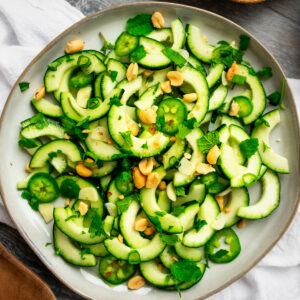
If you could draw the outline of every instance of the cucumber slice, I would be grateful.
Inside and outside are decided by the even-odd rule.
[[[134,36],[125,31],[121,33],[121,34],[117,39],[115,43],[115,47],[114,50],[116,55],[120,57],[127,56],[132,52],[133,52],[136,47],[137,47],[139,42],[139,38],[136,36]]]
[[[161,190],[163,191],[159,191],[157,202],[157,203],[159,207],[162,211],[170,212],[171,204],[171,200],[168,198],[166,190]]]
[[[106,162],[103,162],[103,166],[99,168],[98,167],[93,169],[92,170],[92,177],[100,177],[100,178],[105,176],[111,173],[116,168],[117,164],[117,162],[115,161],[110,161]]]
[[[108,176],[101,177],[100,180],[100,185],[103,191],[106,192],[107,190],[112,177],[111,175],[106,175]]]
[[[203,247],[199,248],[193,248],[185,247],[181,242],[177,242],[174,247],[177,254],[179,256],[184,259],[185,259],[196,262],[202,261],[201,260],[204,255],[204,251]]]
[[[242,207],[237,210],[237,215],[242,218],[253,219],[258,219],[266,217],[272,213],[278,206],[280,202],[280,183],[278,175],[271,170],[267,170],[265,174],[261,179],[262,183],[262,194],[259,199],[256,203],[246,207]]]
[[[39,100],[32,99],[31,102],[34,108],[39,112],[47,116],[56,118],[59,117],[63,116],[63,112],[60,106],[56,105],[49,101],[43,98]]]
[[[187,47],[192,54],[197,58],[202,61],[206,63],[210,63],[212,58],[212,54],[215,47],[214,47],[210,45],[202,39],[201,33],[199,28],[193,25],[189,24],[186,26],[187,38]]]
[[[94,82],[94,93],[95,97],[101,98],[103,100],[101,92],[101,82],[102,78],[104,75],[104,73],[100,73],[102,74],[99,74],[96,78]]]
[[[209,239],[211,238],[215,231],[212,226],[218,215],[220,211],[219,206],[215,199],[210,195],[208,194],[205,199],[202,205],[200,206],[198,215],[196,220],[205,220],[207,224],[206,224],[198,231],[195,229],[190,230],[189,232],[185,234],[182,240],[182,244],[187,247],[197,248],[206,244]]]
[[[35,144],[36,146],[33,148],[29,148],[21,146],[28,154],[32,156],[36,151],[39,147],[43,145],[41,141],[38,139],[32,139],[32,140]],[[20,140],[22,140],[22,136],[20,136]]]
[[[45,222],[45,223],[49,223],[53,218],[53,211],[54,207],[52,203],[40,203],[38,207],[38,209]]]
[[[163,154],[163,161],[164,169],[166,170],[172,168],[182,157],[186,148],[186,142],[184,139],[180,139],[177,135],[176,137],[176,140],[174,144]]]
[[[142,45],[147,53],[146,56],[141,59],[138,63],[142,66],[148,69],[161,69],[168,66],[171,62],[170,59],[165,56],[162,52],[162,51],[165,47],[163,44],[153,39],[141,36],[140,39],[139,44]]]
[[[78,105],[82,108],[87,108],[87,103],[90,98],[91,98],[92,92],[92,86],[90,85],[87,86],[79,89],[76,96],[76,101]]]
[[[59,174],[62,174],[66,169],[68,165],[67,164],[67,160],[65,155],[60,153],[58,153],[55,157],[51,158],[50,162],[51,164]]]
[[[267,127],[264,123],[254,128],[252,132],[251,137],[259,139],[259,151],[262,161],[267,167],[276,172],[283,173],[289,173],[289,165],[288,160],[284,157],[274,152],[270,145],[269,136],[271,132],[276,126],[280,121],[280,114],[278,109],[271,111],[264,115],[263,118],[265,120],[269,123],[270,127]]]
[[[163,28],[161,29],[155,29],[149,34],[146,37],[156,40],[160,42],[171,43],[173,43],[173,37],[172,30],[169,28]]]
[[[48,173],[50,173],[50,170],[49,165],[45,165],[47,166],[41,168],[35,169],[24,179],[18,182],[17,185],[17,189],[20,190],[27,189],[28,187],[28,183],[31,177],[35,174],[39,172]]]
[[[194,224],[194,221],[195,217],[199,210],[199,203],[195,201],[194,203],[189,203],[185,208],[184,212],[181,213],[178,217],[179,220],[182,225],[183,231],[184,232],[185,232],[192,228]]]
[[[159,96],[163,93],[159,85],[159,83],[157,83],[155,84],[146,90],[134,104],[138,109],[142,110],[146,110],[146,109],[151,107],[154,105],[157,98]]]
[[[131,96],[137,92],[142,86],[142,76],[140,75],[133,80],[129,82],[127,79],[125,79],[118,83],[116,87],[124,90],[124,94],[123,92],[121,99],[121,103],[125,105]]]
[[[182,22],[179,18],[177,18],[171,22],[171,26],[173,39],[173,44],[171,48],[176,51],[177,51],[184,47],[185,42],[186,38],[186,35],[183,23]]]
[[[115,180],[114,178],[110,183],[108,189],[107,193],[107,197],[109,202],[115,204],[116,201],[120,199],[118,198],[121,194],[117,188],[116,189]]]
[[[87,267],[96,266],[97,262],[95,256],[92,254],[87,254],[81,255],[81,249],[80,249],[76,247],[71,239],[58,229],[58,227],[54,225],[53,228],[53,237],[54,247],[55,249],[63,259],[70,263],[74,265],[85,267]]]
[[[160,259],[161,261],[165,267],[169,269],[173,263],[177,260],[179,260],[179,258],[175,251],[173,247],[169,246],[166,246],[166,247],[162,253],[161,252]]]
[[[59,149],[62,153],[66,155],[68,159],[72,162],[77,162],[81,160],[81,154],[78,148],[74,143],[69,140],[62,140],[58,139],[50,142],[38,148],[38,149],[34,154],[31,159],[29,166],[31,168],[40,168],[46,166],[47,162],[49,159],[49,154],[54,151],[56,154]]]
[[[228,92],[228,88],[222,84],[216,88],[211,95],[209,102],[209,109],[207,110],[211,111],[219,108],[224,102],[226,98]]]
[[[147,239],[142,237],[139,232],[134,229],[134,223],[135,223],[138,212],[140,210],[140,206],[138,202],[136,201],[132,201],[129,206],[127,210],[121,214],[120,218],[120,222],[119,224],[121,233],[124,238],[126,242],[130,247],[135,248],[135,249],[144,247],[148,245],[151,241]]]
[[[221,78],[222,74],[224,70],[225,65],[223,64],[217,64],[210,67],[209,70],[208,74],[206,78],[207,82],[209,88],[212,88]]]
[[[65,129],[59,125],[51,123],[48,123],[46,126],[40,129],[35,126],[35,124],[29,125],[26,127],[22,129],[20,133],[22,137],[29,139],[33,139],[44,136],[49,136],[54,137],[60,139],[64,139]]]
[[[89,248],[91,254],[92,254],[98,257],[104,257],[108,255],[109,255],[109,253],[106,249],[104,245],[104,243],[98,243],[100,244],[90,245],[82,244],[82,247],[87,248]]]
[[[244,96],[237,96],[232,98],[232,103],[233,101],[236,102],[238,105],[238,117],[239,117],[243,118],[248,116],[253,110],[253,105],[250,99]]]

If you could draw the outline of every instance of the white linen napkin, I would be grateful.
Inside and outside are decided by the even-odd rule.
[[[82,13],[63,0],[50,1],[46,0],[11,0],[9,1],[0,1],[0,112],[1,112],[11,87],[26,66],[42,48],[48,44],[52,39],[69,26],[83,17]],[[281,240],[262,261],[242,278],[224,290],[209,299],[214,300],[270,300],[282,299],[289,300],[300,299],[300,236],[298,232],[300,225],[300,209],[297,214],[292,224]],[[289,79],[297,104],[297,109],[300,114],[300,80],[294,79]],[[0,221],[12,226],[13,225],[0,199]]]

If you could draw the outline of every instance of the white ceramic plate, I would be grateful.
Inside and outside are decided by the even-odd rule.
[[[17,146],[20,122],[34,114],[29,102],[35,90],[42,83],[47,64],[63,54],[63,50],[67,42],[75,38],[85,41],[85,49],[100,49],[102,45],[98,35],[100,29],[110,41],[114,41],[124,28],[126,20],[138,13],[143,12],[151,13],[155,10],[161,11],[165,17],[167,25],[173,19],[179,16],[184,23],[189,23],[199,26],[212,44],[220,40],[239,41],[240,34],[245,33],[249,35],[244,29],[226,19],[206,11],[176,4],[153,2],[139,2],[108,8],[84,19],[68,29],[46,47],[25,70],[12,90],[2,116],[0,132],[0,166],[1,194],[10,215],[20,233],[35,252],[49,269],[70,288],[85,297],[96,299],[139,299],[148,300],[160,299],[169,300],[177,298],[176,292],[167,292],[148,286],[136,291],[128,291],[126,285],[111,287],[107,286],[97,275],[97,268],[80,268],[72,266],[65,262],[60,257],[55,255],[52,247],[45,247],[46,242],[52,242],[52,224],[46,225],[40,215],[32,210],[16,189],[16,182],[24,178],[25,174],[24,167],[30,157]],[[220,290],[239,278],[259,261],[274,245],[282,235],[290,223],[296,210],[299,196],[299,129],[295,106],[288,83],[286,86],[284,101],[288,109],[281,113],[281,122],[272,135],[272,142],[277,151],[288,158],[291,166],[291,175],[280,176],[282,187],[280,207],[268,218],[247,223],[246,228],[236,230],[241,241],[242,251],[238,258],[231,263],[222,265],[211,265],[201,282],[191,289],[182,293],[182,299],[196,299],[206,297]],[[264,85],[268,94],[276,89],[280,89],[280,81],[284,75],[278,64],[268,51],[252,36],[251,45],[244,59],[251,61],[255,69],[259,69],[264,66],[271,66],[273,70],[273,78],[266,81]],[[17,85],[19,81],[30,81],[30,89],[21,94]],[[251,191],[252,201],[256,201],[259,191]],[[277,138],[281,139],[281,143],[274,143]]]

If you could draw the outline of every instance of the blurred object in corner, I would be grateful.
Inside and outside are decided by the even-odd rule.
[[[244,4],[252,4],[264,2],[267,0],[232,0],[230,1]]]

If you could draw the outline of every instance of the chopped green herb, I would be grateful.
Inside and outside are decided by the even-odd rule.
[[[60,190],[62,197],[66,198],[77,199],[79,195],[80,189],[79,185],[77,184],[75,180],[68,178],[64,180],[63,180],[60,186]]]
[[[101,49],[102,53],[103,51],[105,55],[107,50],[112,50],[114,49],[114,45],[112,43],[108,42],[104,36],[100,31],[99,34],[102,39],[104,44],[103,45]]]
[[[268,78],[272,77],[272,68],[270,67],[263,67],[262,69],[256,72],[256,75],[260,77]]]
[[[268,99],[270,104],[275,106],[279,104],[281,96],[281,93],[277,91],[276,91],[271,94],[267,96],[267,100]]]
[[[155,215],[162,217],[167,214],[166,212],[162,211],[157,211],[156,210]]]
[[[115,71],[111,70],[110,72],[110,76],[113,83],[116,79],[118,74],[118,73],[119,72]]]
[[[185,207],[183,206],[176,206],[173,208],[172,215],[173,215],[177,217],[178,216],[185,211]]]
[[[247,35],[244,34],[240,35],[240,42],[239,46],[240,50],[244,51],[248,49],[250,42],[250,37]]]
[[[121,120],[122,118],[121,114],[118,118],[118,120]]]
[[[60,61],[55,61],[49,64],[48,65],[49,70],[54,71],[56,71],[58,66],[61,65],[62,62]]]
[[[279,105],[282,110],[285,110],[286,108],[283,103],[284,94],[285,88],[285,80],[286,79],[282,78],[282,82],[281,89],[280,98]]]
[[[90,116],[87,116],[87,117],[80,121],[76,124],[76,127],[80,127],[82,128],[89,129],[89,122]]]
[[[161,241],[168,245],[172,245],[171,246],[175,245],[178,241],[179,240],[177,235],[172,235],[162,234],[162,233],[158,236],[160,236]]]
[[[108,236],[106,232],[104,231],[103,224],[102,220],[100,216],[95,209],[89,209],[87,214],[85,216],[85,220],[87,220],[91,221],[91,223],[88,232],[89,232],[91,237],[99,236],[102,234],[107,237]]]
[[[37,147],[37,145],[34,139],[29,139],[23,138],[19,140],[18,143],[18,144],[20,147],[29,148],[29,149]]]
[[[180,281],[190,281],[188,282],[195,280],[201,276],[202,274],[200,269],[196,264],[195,262],[183,259],[182,260],[176,261],[172,264],[170,270],[173,275]]]
[[[234,75],[232,81],[234,83],[240,84],[244,84],[246,81],[246,77],[241,75],[235,74]]]
[[[184,196],[185,194],[185,188],[183,187],[175,187],[174,190],[175,188],[175,192],[176,196]]]
[[[100,103],[101,103],[101,99],[97,97],[93,98],[88,99],[87,104],[87,109],[97,109],[95,108],[99,107]]]
[[[214,49],[212,57],[212,63],[213,65],[222,63],[229,67],[233,64],[234,60],[237,63],[241,63],[242,61],[243,56],[243,52],[235,48],[228,44],[221,44],[220,46]]]
[[[118,106],[122,106],[122,103],[121,103],[119,98],[116,96],[114,96],[110,98],[109,106],[110,104],[110,106],[114,105]]]
[[[39,203],[37,199],[33,197],[33,196],[30,192],[26,191],[23,191],[21,195],[22,198],[28,201],[28,203],[33,210],[38,211]]]
[[[203,153],[208,153],[211,148],[216,145],[220,143],[219,131],[211,131],[201,137],[197,140],[197,145],[199,150]]]
[[[151,14],[141,13],[132,18],[128,19],[126,24],[126,28],[129,33],[133,35],[146,35],[152,32],[153,30],[153,28],[151,18]]]
[[[126,197],[122,200],[118,200],[117,199],[116,204],[118,211],[118,213],[121,214],[126,211],[127,211],[128,208],[131,202],[132,201],[137,199],[138,198],[137,194],[134,194]]]
[[[19,82],[19,87],[21,92],[23,92],[28,89],[29,89],[30,83],[28,82]]]
[[[131,62],[139,62],[141,59],[145,57],[147,53],[146,52],[143,45],[140,45],[130,54],[130,58]]]
[[[165,47],[161,52],[173,62],[174,62],[174,64],[180,67],[180,68],[184,66],[186,63],[187,62],[185,58],[176,51],[168,47]]]
[[[77,140],[83,140],[86,138],[87,134],[83,133],[81,128],[77,126],[76,125],[75,121],[71,119],[66,116],[62,116],[64,117],[60,117],[60,122],[61,120],[62,125],[65,129],[66,133],[74,139]],[[88,122],[85,126],[89,126]]]
[[[162,233],[162,229],[161,224],[157,216],[155,217],[151,217],[149,216],[150,221],[152,222],[156,229],[159,233]]]
[[[133,142],[131,136],[131,131],[126,131],[124,132],[120,132],[121,135],[124,140],[126,145],[131,147],[132,145],[133,147]]]
[[[194,224],[194,228],[195,228],[197,232],[205,225],[208,223],[204,220],[201,220],[197,219]]]
[[[30,118],[30,124],[34,124],[37,129],[43,129],[43,128],[48,126],[48,122],[44,115],[41,113],[39,113]]]
[[[45,245],[45,247],[49,247],[47,246],[52,245],[52,243],[51,242],[47,242]]]
[[[261,118],[257,119],[254,124],[255,127],[259,126],[263,124],[267,127],[270,127],[270,125],[268,121],[266,121],[262,116]]]
[[[241,142],[239,145],[240,150],[243,156],[247,159],[251,157],[251,156],[255,154],[258,149],[259,143],[257,138],[250,138]]]
[[[178,137],[182,139],[183,139],[195,128],[199,127],[200,125],[196,120],[196,118],[192,118],[188,120],[187,120],[180,124],[179,123],[178,130]]]
[[[222,45],[230,45],[227,41],[221,40],[217,42],[217,44]]]
[[[82,248],[81,251],[81,259],[83,260],[87,259],[85,257],[86,254],[90,254],[91,252],[90,253],[90,248]]]
[[[141,146],[143,149],[148,149],[148,145],[147,142]]]

